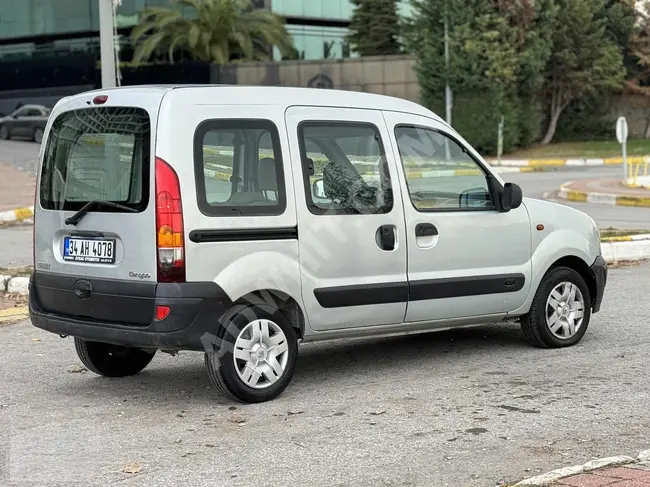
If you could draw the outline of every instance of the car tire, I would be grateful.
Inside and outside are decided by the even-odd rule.
[[[77,354],[84,366],[89,370],[99,375],[110,377],[122,377],[134,375],[142,371],[152,360],[155,354],[136,348],[113,345],[105,343],[88,341],[75,337],[74,341]]]
[[[528,314],[522,317],[521,322],[523,333],[529,344],[541,348],[559,348],[572,346],[581,341],[587,330],[591,316],[591,298],[588,287],[580,274],[571,268],[563,267],[552,267],[543,278],[537,290]]]
[[[6,125],[2,125],[1,127],[0,125],[0,139],[4,140],[8,140],[10,137],[9,131]]]
[[[37,128],[34,130],[33,137],[33,141],[40,144],[41,143],[43,138],[44,132],[42,128]]]
[[[298,348],[296,332],[291,323],[280,311],[268,305],[238,305],[232,309],[220,323],[215,343],[210,344],[211,349],[205,353],[205,366],[210,381],[219,392],[231,400],[247,403],[258,403],[272,400],[284,391],[292,379],[298,356]]]

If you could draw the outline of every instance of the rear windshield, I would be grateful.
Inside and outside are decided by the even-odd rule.
[[[140,211],[146,209],[149,199],[150,150],[150,122],[148,114],[145,110],[133,107],[101,107],[69,111],[59,115],[53,123],[46,147],[40,184],[40,202],[43,208],[53,210],[77,211],[87,203],[94,200],[109,201]],[[96,207],[94,211],[128,211],[104,206]]]

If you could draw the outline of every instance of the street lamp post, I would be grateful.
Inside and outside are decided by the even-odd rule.
[[[116,87],[117,83],[116,61],[114,39],[114,0],[97,0],[99,4],[100,53],[101,73],[102,88],[111,88]]]

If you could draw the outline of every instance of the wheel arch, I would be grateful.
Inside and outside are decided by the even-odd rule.
[[[579,257],[571,255],[568,255],[556,260],[549,268],[546,273],[554,268],[561,267],[567,267],[577,272],[582,277],[586,284],[590,295],[590,303],[592,307],[595,303],[595,298],[597,294],[597,286],[596,279],[591,270],[589,264]]]
[[[596,283],[595,278],[591,272],[590,265],[587,260],[587,254],[577,249],[565,249],[564,252],[560,252],[550,256],[546,259],[543,265],[540,265],[538,260],[537,265],[533,265],[532,281],[528,296],[524,304],[516,310],[508,314],[508,318],[517,317],[521,316],[529,312],[535,296],[543,279],[552,268],[563,267],[571,268],[576,271],[584,280],[588,288],[590,296],[590,304],[593,306],[596,293]]]
[[[269,306],[278,310],[287,318],[294,328],[299,340],[304,337],[306,322],[305,314],[299,302],[286,292],[275,289],[263,289],[250,292],[240,297],[233,301],[233,306],[246,305]]]

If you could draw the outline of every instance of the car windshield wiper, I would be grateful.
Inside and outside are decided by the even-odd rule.
[[[84,206],[73,215],[65,220],[65,225],[77,225],[80,220],[92,209],[96,207],[102,206],[112,208],[114,208],[136,213],[138,212],[138,210],[121,204],[115,203],[109,201],[97,200],[93,200],[84,205]]]

